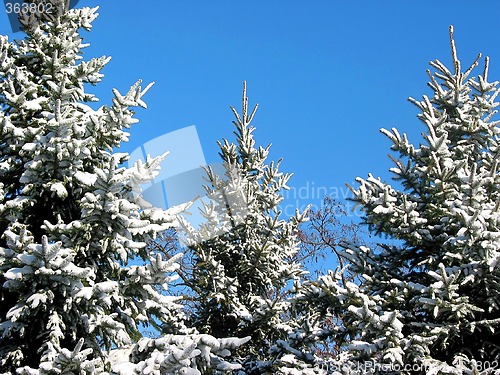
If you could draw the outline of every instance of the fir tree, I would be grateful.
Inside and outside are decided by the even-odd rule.
[[[366,222],[373,231],[396,241],[381,243],[379,249],[346,244],[344,255],[350,263],[350,270],[360,277],[360,283],[342,284],[335,273],[324,276],[309,288],[310,298],[317,297],[326,309],[344,314],[344,327],[331,333],[348,352],[344,353],[352,361],[370,361],[388,365],[387,369],[400,368],[399,374],[420,373],[446,374],[479,373],[500,358],[500,226],[499,122],[495,118],[499,82],[489,82],[487,57],[482,74],[471,76],[481,56],[466,70],[462,72],[455,46],[452,27],[450,30],[453,69],[449,70],[438,60],[430,62],[436,73],[428,71],[433,97],[424,96],[422,101],[410,100],[421,112],[418,116],[427,128],[423,144],[415,146],[395,129],[382,131],[392,142],[391,149],[400,154],[391,170],[402,191],[370,175],[367,179],[358,179],[360,186],[354,192],[354,199],[364,210]],[[398,366],[415,366],[413,371]],[[494,373],[490,370],[481,373]]]
[[[106,57],[83,60],[82,51],[86,46],[78,31],[90,29],[98,8],[69,10],[63,0],[52,0],[52,12],[27,15],[22,20],[27,37],[19,42],[9,42],[5,36],[0,38],[0,367],[6,374],[100,373],[108,369],[121,373],[142,373],[142,368],[149,366],[149,373],[199,373],[215,366],[223,371],[235,368],[217,356],[246,340],[216,339],[206,335],[191,334],[184,324],[178,298],[166,295],[165,291],[180,255],[167,261],[157,257],[151,258],[145,243],[176,223],[176,210],[145,209],[137,204],[136,185],[154,178],[159,164],[165,155],[127,169],[119,166],[128,159],[128,154],[112,152],[128,139],[126,129],[136,122],[132,107],[147,107],[141,99],[151,85],[142,89],[139,81],[124,96],[114,89],[113,105],[93,109],[90,105],[98,100],[86,91],[86,86],[98,84],[102,77],[101,70],[110,60]],[[142,338],[140,325],[152,324],[171,334],[155,339]]]

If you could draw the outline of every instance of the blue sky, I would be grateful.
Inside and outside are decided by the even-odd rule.
[[[130,151],[159,136],[190,125],[196,125],[205,157],[209,163],[218,161],[216,141],[224,137],[232,139],[232,114],[228,105],[240,106],[242,83],[246,79],[251,104],[258,102],[260,107],[254,121],[256,141],[261,145],[272,143],[271,160],[283,157],[282,170],[295,173],[290,183],[300,206],[315,200],[318,189],[345,194],[344,183],[352,183],[357,176],[366,177],[369,172],[386,180],[390,178],[389,142],[378,129],[396,127],[417,144],[424,128],[416,118],[417,110],[406,100],[410,96],[418,98],[431,91],[426,87],[428,62],[436,58],[450,65],[448,26],[453,24],[459,55],[464,66],[472,62],[479,51],[491,57],[490,78],[500,80],[500,49],[498,41],[498,19],[500,8],[499,0],[463,1],[350,1],[258,0],[250,2],[221,0],[213,1],[109,1],[81,0],[77,6],[100,6],[100,17],[95,21],[93,31],[85,36],[91,47],[87,49],[86,58],[104,55],[112,55],[112,60],[104,70],[105,80],[93,90],[104,104],[110,103],[113,86],[123,92],[138,79],[157,82],[144,99],[150,108],[138,111],[139,123],[131,131],[130,141],[122,150]],[[13,36],[4,13],[0,17],[0,33]]]

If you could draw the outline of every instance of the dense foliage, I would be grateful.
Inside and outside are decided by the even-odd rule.
[[[342,324],[331,330],[330,337],[346,350],[342,359],[348,364],[370,362],[389,369],[404,369],[407,365],[421,373],[460,374],[465,370],[492,373],[500,355],[500,267],[500,224],[499,123],[494,117],[498,104],[495,100],[499,92],[496,82],[489,82],[487,57],[482,74],[471,78],[481,56],[464,73],[458,59],[452,33],[450,29],[453,70],[449,70],[438,60],[431,62],[435,74],[429,71],[430,87],[434,92],[432,97],[424,96],[422,101],[410,99],[422,112],[418,116],[426,128],[423,145],[415,146],[395,129],[382,131],[392,142],[392,150],[400,154],[391,170],[402,191],[370,175],[367,179],[358,179],[359,187],[353,190],[355,202],[361,206],[365,214],[364,221],[374,233],[385,235],[388,240],[375,247],[359,246],[352,243],[344,244],[343,256],[349,265],[347,270],[359,278],[358,282],[343,282],[339,273],[329,273],[308,286],[307,298],[324,314],[342,318]]]
[[[53,13],[27,14],[20,18],[27,38],[14,43],[0,36],[0,371],[4,374],[241,374],[354,374],[375,373],[420,374],[499,374],[500,340],[500,173],[499,123],[495,118],[499,83],[489,81],[487,57],[481,74],[473,76],[480,57],[463,73],[450,30],[453,69],[449,70],[438,60],[430,62],[435,72],[429,73],[432,96],[414,101],[426,130],[418,147],[395,129],[381,131],[392,141],[394,185],[371,176],[359,179],[352,198],[364,211],[364,222],[381,243],[366,245],[357,227],[338,221],[336,203],[327,197],[321,210],[283,218],[279,209],[290,175],[280,172],[280,162],[267,162],[270,148],[257,147],[252,122],[256,108],[249,113],[245,84],[241,113],[233,109],[236,140],[219,142],[223,173],[207,168],[207,185],[201,213],[205,221],[197,228],[184,219],[188,204],[165,211],[143,205],[139,184],[153,180],[166,154],[124,168],[130,155],[114,151],[130,136],[125,130],[138,121],[132,108],[146,106],[142,98],[151,85],[143,89],[139,81],[124,95],[114,89],[112,105],[98,107],[87,89],[100,82],[107,57],[84,60],[82,30],[90,30],[98,8],[69,9],[64,0],[51,0]],[[316,277],[309,262],[325,253],[337,257],[339,268]],[[183,234],[185,257],[175,239],[165,234]],[[178,275],[180,280],[173,291],[170,287]]]
[[[6,373],[44,374],[49,373],[101,373],[113,367],[109,354],[110,350],[129,348],[133,354],[127,366],[120,366],[120,373],[142,372],[141,368],[148,366],[160,372],[215,366],[232,367],[213,353],[225,353],[229,347],[237,346],[246,340],[218,340],[207,335],[185,335],[193,332],[185,327],[177,297],[169,297],[165,292],[180,255],[168,261],[151,257],[145,245],[157,234],[176,224],[176,212],[142,208],[136,201],[137,184],[153,179],[164,155],[128,169],[119,166],[129,158],[127,154],[113,152],[128,136],[124,129],[137,122],[130,107],[145,106],[142,97],[150,86],[143,90],[137,82],[124,96],[114,89],[113,105],[93,109],[89,104],[98,100],[85,91],[86,84],[98,84],[102,76],[100,71],[110,59],[105,57],[82,61],[82,50],[85,46],[78,29],[89,29],[97,14],[96,9],[67,10],[63,1],[53,1],[55,13],[34,15],[37,21],[25,20],[26,39],[16,43],[0,38],[0,284],[0,369]],[[177,336],[165,336],[154,340],[142,339],[140,326],[152,323],[166,332],[174,332]],[[115,350],[114,362],[124,362]]]

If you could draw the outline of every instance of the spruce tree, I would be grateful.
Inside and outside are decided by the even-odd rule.
[[[324,307],[343,313],[344,326],[331,333],[347,351],[343,355],[355,362],[368,360],[403,374],[430,373],[434,374],[493,373],[489,366],[499,368],[500,348],[500,224],[499,122],[495,118],[499,82],[489,82],[488,71],[489,59],[485,59],[483,71],[475,77],[471,75],[479,63],[480,57],[464,72],[457,56],[452,27],[450,33],[453,69],[449,69],[437,59],[431,63],[435,73],[428,71],[433,95],[420,101],[409,99],[420,111],[419,118],[425,126],[424,142],[417,147],[395,129],[381,131],[393,142],[391,147],[400,157],[391,157],[395,165],[391,171],[400,189],[370,175],[367,179],[358,179],[359,187],[353,190],[355,202],[361,205],[365,215],[364,220],[375,233],[387,236],[391,241],[382,242],[378,248],[346,244],[344,254],[350,263],[350,271],[359,276],[359,283],[342,284],[334,273],[324,276],[309,288],[310,298],[317,297]],[[384,373],[379,366],[377,373]]]
[[[192,292],[189,317],[190,321],[199,331],[218,337],[251,337],[250,341],[237,353],[243,363],[246,373],[278,372],[281,367],[308,366],[301,362],[307,357],[290,345],[290,337],[298,323],[293,320],[291,309],[291,288],[294,282],[304,276],[306,271],[295,258],[299,249],[298,225],[305,220],[305,215],[298,212],[287,220],[280,217],[279,204],[283,200],[282,189],[288,189],[287,183],[291,175],[279,171],[280,161],[267,163],[270,147],[257,147],[253,134],[255,129],[251,124],[258,106],[249,112],[245,83],[243,93],[242,110],[239,114],[233,107],[236,142],[232,143],[225,139],[219,144],[224,173],[217,173],[213,168],[207,168],[207,196],[209,200],[203,204],[202,215],[205,220],[198,229],[185,222],[186,238],[192,257],[191,267],[186,267],[183,279]],[[284,355],[291,355],[289,364],[280,362]]]
[[[175,225],[177,210],[165,211],[141,207],[137,202],[137,185],[154,178],[163,155],[127,169],[119,166],[128,159],[128,154],[112,152],[129,138],[126,129],[136,122],[133,107],[147,107],[141,99],[151,85],[143,89],[138,81],[124,96],[114,89],[113,105],[92,109],[97,98],[86,92],[88,86],[98,84],[103,76],[100,71],[109,61],[108,56],[83,61],[82,50],[87,46],[78,32],[90,29],[98,10],[87,8],[72,10],[61,0],[50,0],[52,13],[26,14],[21,18],[27,38],[18,42],[9,42],[6,37],[0,37],[0,357],[0,370],[6,374],[95,374],[110,370],[119,373],[142,373],[145,367],[149,373],[183,373],[198,374],[215,366],[222,371],[237,368],[222,360],[217,354],[227,355],[227,349],[241,344],[246,340],[216,339],[187,329],[176,297],[168,296],[165,291],[180,255],[167,261],[150,255],[145,245],[157,233]],[[142,338],[140,325],[152,325],[169,334],[153,339]]]

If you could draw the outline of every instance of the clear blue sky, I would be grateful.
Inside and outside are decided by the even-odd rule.
[[[450,57],[448,26],[453,24],[459,55],[464,66],[470,64],[479,51],[491,57],[490,78],[500,80],[500,49],[498,28],[499,0],[459,1],[336,1],[332,0],[214,1],[109,1],[81,0],[77,6],[100,6],[100,17],[95,21],[93,30],[85,39],[93,45],[86,51],[86,58],[110,54],[113,58],[104,71],[104,81],[94,90],[103,104],[110,103],[112,87],[116,87],[123,92],[138,79],[157,82],[145,98],[150,108],[138,111],[140,122],[131,130],[131,142],[123,150],[130,151],[153,138],[189,125],[196,125],[207,162],[218,162],[216,141],[224,137],[232,138],[232,115],[228,105],[240,106],[242,82],[246,79],[251,104],[258,102],[260,107],[254,122],[257,142],[261,145],[273,144],[271,159],[284,158],[282,170],[295,173],[290,184],[297,189],[309,186],[301,192],[314,200],[312,186],[344,190],[344,182],[352,183],[357,176],[365,177],[369,172],[389,180],[389,141],[378,132],[381,127],[396,127],[417,144],[424,128],[416,118],[417,111],[407,100],[408,95],[418,98],[431,92],[426,86],[428,61],[437,58],[449,65]],[[0,33],[12,36],[6,15],[0,15]]]

